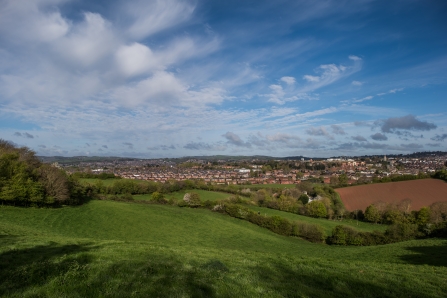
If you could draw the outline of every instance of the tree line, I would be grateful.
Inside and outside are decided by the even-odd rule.
[[[1,204],[20,206],[45,206],[78,205],[89,199],[88,189],[84,187],[75,179],[69,176],[63,171],[50,165],[41,163],[33,151],[25,147],[18,148],[9,142],[0,139],[0,200]]]

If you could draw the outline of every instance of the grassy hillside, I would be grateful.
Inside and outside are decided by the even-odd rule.
[[[370,247],[341,247],[313,244],[299,239],[279,236],[249,223],[205,210],[153,205],[130,204],[107,201],[92,201],[84,206],[55,209],[0,207],[0,297],[35,297],[39,296],[62,297],[125,297],[129,296],[186,297],[418,297],[444,297],[447,290],[446,278],[447,272],[447,240],[438,239],[406,242],[391,245]]]

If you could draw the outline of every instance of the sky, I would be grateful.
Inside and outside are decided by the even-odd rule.
[[[299,0],[230,0],[222,1],[200,0],[97,0],[0,0],[0,138],[21,146],[26,146],[43,156],[117,156],[153,158],[207,155],[251,155],[319,157],[400,154],[424,151],[447,151],[447,1]]]

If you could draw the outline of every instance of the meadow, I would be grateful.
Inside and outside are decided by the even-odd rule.
[[[166,199],[170,199],[171,198],[177,201],[183,200],[184,194],[194,192],[199,194],[202,201],[210,200],[211,201],[224,200],[230,197],[232,195],[230,194],[221,192],[209,191],[197,189],[193,189],[189,190],[185,190],[171,193],[169,193],[165,195]],[[132,197],[136,200],[149,200],[153,197],[150,193],[145,195],[135,195]]]
[[[0,296],[5,297],[149,297],[382,297],[444,297],[447,290],[447,239],[416,240],[381,246],[361,247],[342,247],[314,244],[297,238],[280,236],[250,223],[206,210],[153,205],[94,200],[82,206],[51,209],[0,207]]]

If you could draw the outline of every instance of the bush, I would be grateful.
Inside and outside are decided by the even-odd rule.
[[[340,245],[352,245],[356,246],[363,245],[364,236],[363,234],[365,233],[360,233],[353,229],[353,228],[346,226],[338,225],[333,229],[332,233],[332,237],[330,238],[330,242],[331,244]]]
[[[267,228],[269,224],[269,217],[261,215],[261,214],[253,212],[250,212],[247,217],[247,218],[250,222],[255,224],[261,227]]]
[[[304,194],[301,194],[298,199],[300,201],[304,204],[303,205],[307,204],[309,202],[309,198],[308,195]]]
[[[151,201],[155,203],[163,204],[167,204],[169,202],[163,197],[165,196],[161,193],[159,192],[156,192],[152,193],[152,196]]]
[[[394,242],[404,241],[414,239],[419,236],[418,227],[418,225],[414,224],[397,223],[397,224],[392,225],[385,231],[385,235],[387,242],[391,243]]]
[[[303,223],[294,223],[292,227],[292,235],[300,237],[305,239],[311,242],[317,243],[321,243],[325,240],[325,235],[324,231],[322,227],[318,225]]]
[[[247,218],[251,211],[247,208],[243,207],[239,205],[230,204],[226,204],[228,205],[225,205],[225,212],[231,216],[236,218],[245,219]]]
[[[292,235],[292,225],[288,220],[283,218],[279,216],[273,216],[269,218],[268,223],[268,229],[275,233],[286,236]]]
[[[312,201],[306,205],[307,213],[310,215],[308,216],[319,218],[323,218],[327,216],[327,210],[323,202],[319,201]]]
[[[213,208],[216,204],[216,202],[209,200],[207,200],[203,202],[202,205],[203,207],[207,209],[212,210]]]

